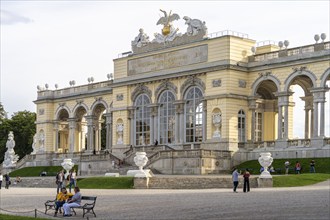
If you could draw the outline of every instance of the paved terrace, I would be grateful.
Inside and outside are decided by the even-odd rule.
[[[252,188],[251,193],[243,193],[241,188],[238,193],[234,193],[229,189],[168,190],[160,189],[136,190],[107,190],[81,189],[82,195],[92,195],[98,197],[95,210],[97,217],[88,214],[89,219],[142,219],[146,220],[151,219],[268,219],[311,219],[315,220],[322,219],[329,219],[330,213],[330,180],[319,184],[303,187],[281,188]],[[0,191],[0,208],[6,210],[17,212],[33,211],[34,209],[38,210],[37,214],[41,217],[52,217],[41,214],[44,210],[44,201],[54,198],[55,188],[22,188],[16,187],[8,190],[3,188]],[[82,211],[78,209],[76,217],[64,218],[67,219],[82,219]],[[34,216],[34,211],[24,215]],[[48,213],[52,214],[55,212],[51,211]]]

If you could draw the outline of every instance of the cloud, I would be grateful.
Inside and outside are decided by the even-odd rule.
[[[25,24],[33,22],[34,21],[29,18],[19,15],[9,11],[3,10],[0,11],[1,15],[1,25],[13,25],[19,23],[23,23]]]

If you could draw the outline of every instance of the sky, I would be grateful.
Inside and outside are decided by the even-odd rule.
[[[50,89],[55,89],[54,85],[58,83],[59,89],[69,87],[69,81],[75,80],[77,85],[87,84],[88,77],[94,77],[94,82],[107,80],[107,73],[113,73],[113,61],[120,54],[131,50],[131,42],[137,35],[141,27],[151,38],[155,32],[160,33],[162,27],[155,24],[163,14],[159,10],[173,11],[182,17],[187,16],[205,21],[209,33],[225,30],[232,30],[248,34],[249,38],[258,42],[268,40],[280,41],[289,40],[289,48],[314,43],[314,34],[327,33],[329,41],[329,1],[105,1],[50,1],[33,0],[35,1],[1,0],[0,5],[1,14],[0,33],[1,44],[0,75],[0,101],[10,117],[15,112],[26,110],[35,112],[36,107],[33,102],[37,97],[37,85],[43,86],[47,83]],[[184,20],[180,19],[173,24],[179,28],[181,33],[185,32]]]

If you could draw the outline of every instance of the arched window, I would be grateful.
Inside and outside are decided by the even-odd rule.
[[[150,144],[150,108],[147,106],[151,103],[147,95],[143,94],[142,94],[137,97],[137,98],[135,102],[136,111],[135,112],[136,131],[135,140],[136,145],[143,145]]]
[[[175,107],[173,103],[175,101],[175,97],[173,93],[169,91],[164,91],[159,98],[159,101],[158,101],[160,105],[159,110],[159,131],[160,136],[159,138],[160,144],[169,144],[174,143],[175,129],[174,131],[175,125]]]
[[[185,120],[186,142],[188,143],[197,142],[201,142],[203,138],[203,131],[202,127],[203,121],[203,105],[202,101],[203,97],[202,91],[197,87],[191,87],[187,92],[185,98],[186,101],[185,106]]]
[[[238,142],[244,142],[246,141],[245,136],[245,135],[246,129],[245,131],[246,125],[246,116],[244,111],[242,110],[241,109],[238,113]]]

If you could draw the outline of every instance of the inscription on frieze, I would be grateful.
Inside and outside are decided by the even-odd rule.
[[[173,51],[166,53],[159,54],[131,60],[128,61],[128,74],[131,75],[149,72],[178,67],[205,62],[207,61],[208,49],[207,45],[203,45],[201,46]]]

